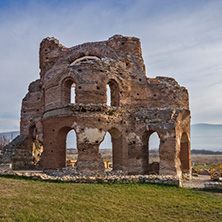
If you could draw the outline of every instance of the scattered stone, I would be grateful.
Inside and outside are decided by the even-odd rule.
[[[24,177],[31,178],[35,180],[61,181],[63,182],[84,183],[145,183],[160,184],[176,186],[182,186],[181,179],[171,175],[127,175],[122,171],[114,172],[116,171],[107,171],[103,173],[99,174],[92,174],[92,172],[86,174],[77,172],[75,168],[64,168],[56,170],[47,170],[42,173],[38,173],[26,171],[24,172],[18,171],[14,171],[11,169],[6,169],[0,168],[0,175],[13,175],[19,177]]]
[[[204,184],[204,188],[211,189],[222,189],[222,182],[218,182],[212,181],[213,182],[206,183]]]

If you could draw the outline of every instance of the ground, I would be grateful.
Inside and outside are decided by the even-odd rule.
[[[8,178],[0,177],[0,221],[222,221],[222,198],[218,194],[174,187],[146,184],[78,184],[68,183],[53,183],[29,180]]]
[[[222,163],[222,156],[221,154],[217,155],[196,154],[195,154],[192,154],[191,157],[191,162],[193,162],[196,164],[201,164],[206,163],[210,164],[215,165],[219,163]],[[110,160],[111,162],[112,156],[112,150],[110,149],[100,149],[100,152],[102,156],[103,160]],[[76,160],[77,158],[77,151],[75,150],[68,150],[67,153],[67,157],[68,159],[72,159]],[[159,157],[158,152],[153,152],[155,153],[150,153],[150,162],[159,161]]]
[[[183,187],[187,188],[191,188],[202,189],[204,188],[204,184],[208,182],[211,182],[210,177],[209,175],[198,175],[197,177],[193,176],[192,179],[188,180],[184,180],[183,183]]]

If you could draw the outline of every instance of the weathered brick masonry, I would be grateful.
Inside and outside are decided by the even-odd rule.
[[[150,135],[155,131],[159,135],[160,141],[159,154],[160,158],[159,169],[159,174],[169,174],[181,176],[181,173],[190,173],[190,117],[188,93],[186,88],[182,87],[172,78],[162,77],[150,78],[146,77],[139,38],[116,35],[106,41],[87,43],[69,48],[62,45],[55,38],[47,38],[42,41],[40,47],[40,79],[30,84],[29,91],[22,102],[20,135],[27,137],[19,148],[15,148],[15,154],[12,158],[14,168],[32,168],[41,158],[42,169],[59,168],[66,167],[66,137],[68,132],[74,128],[77,136],[78,159],[77,166],[79,171],[104,171],[104,164],[99,153],[99,146],[105,136],[106,132],[110,133],[112,138],[113,160],[113,169],[126,171],[130,174],[142,174],[149,173],[149,150],[148,143]],[[107,106],[107,84],[111,90],[111,106]],[[35,150],[31,144],[36,141],[43,145],[43,154],[41,149]],[[70,92],[72,86],[75,86],[75,103],[71,103]]]

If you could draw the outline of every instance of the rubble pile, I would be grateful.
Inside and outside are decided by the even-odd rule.
[[[40,180],[51,181],[71,182],[76,183],[121,183],[119,184],[126,183],[145,183],[160,184],[176,186],[182,187],[181,180],[174,176],[170,175],[128,175],[124,172],[119,170],[117,171],[107,171],[102,173],[82,172],[77,172],[75,167],[69,167],[56,170],[47,170],[43,172],[41,171],[37,172],[33,171],[14,171],[9,168],[5,168],[1,167],[0,170],[0,175],[8,175],[28,178]]]
[[[211,189],[222,189],[222,181],[214,181],[212,182],[211,182],[204,184],[204,188]]]

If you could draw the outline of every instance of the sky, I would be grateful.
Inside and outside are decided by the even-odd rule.
[[[154,78],[158,76],[166,76],[175,78],[181,86],[185,86],[189,92],[192,124],[203,123],[222,124],[222,12],[222,0],[216,0],[131,0],[84,0],[80,1],[74,0],[28,0],[0,0],[0,109],[0,132],[19,130],[20,111],[22,99],[27,92],[29,83],[39,78],[39,45],[43,38],[52,36],[59,39],[60,43],[68,47],[91,41],[103,41],[116,34],[140,37],[143,56],[146,67],[146,76]]]

